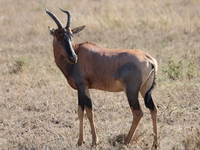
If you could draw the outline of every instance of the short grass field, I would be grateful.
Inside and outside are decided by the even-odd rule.
[[[62,22],[65,26],[68,16],[59,10],[60,7],[71,12],[73,18],[71,28],[86,24],[86,28],[79,34],[74,37],[74,43],[86,41],[92,41],[106,48],[139,49],[151,54],[158,61],[159,67],[158,75],[156,81],[157,85],[153,93],[153,97],[158,109],[158,141],[160,150],[200,150],[200,144],[200,26],[200,0],[194,0],[115,0],[36,0],[32,1],[24,0],[0,0],[0,47],[0,150],[72,150],[76,149],[81,150],[91,149],[91,141],[90,126],[86,115],[84,119],[84,130],[86,143],[80,147],[77,146],[79,127],[79,122],[77,112],[77,91],[73,90],[68,84],[64,76],[56,66],[54,61],[52,43],[52,37],[49,33],[48,26],[57,27],[51,18],[43,11],[46,7],[55,14]],[[128,102],[124,93],[112,93],[95,90],[91,90],[91,95],[93,102],[95,117],[95,122],[99,144],[95,149],[102,150],[115,150],[126,149],[123,145],[124,138],[127,134],[130,128],[132,121],[132,115]],[[130,143],[126,148],[132,150],[147,150],[151,149],[153,138],[153,133],[151,117],[148,109],[145,108],[143,98],[139,97],[144,116],[139,124],[135,134]]]

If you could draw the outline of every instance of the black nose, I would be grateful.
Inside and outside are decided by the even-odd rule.
[[[74,56],[70,57],[70,61],[73,63],[77,63],[78,58],[77,55],[72,55]]]

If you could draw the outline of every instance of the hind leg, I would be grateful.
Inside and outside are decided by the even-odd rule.
[[[157,108],[152,98],[151,91],[147,91],[146,93],[146,89],[149,89],[145,87],[144,87],[140,90],[141,94],[145,100],[145,104],[147,108],[149,108],[153,124],[153,132],[154,140],[152,148],[153,146],[156,150],[158,145],[157,140]]]
[[[133,117],[133,119],[131,127],[129,132],[125,140],[125,145],[129,144],[130,141],[137,127],[139,122],[141,119],[143,115],[143,113],[140,106],[139,102],[138,97],[139,90],[135,88],[127,86],[126,89],[126,93],[129,103],[130,106],[132,111]]]
[[[149,109],[150,111],[151,116],[153,124],[153,131],[154,141],[152,147],[154,147],[156,150],[158,145],[157,140],[157,108],[154,102],[153,101],[152,97],[151,97],[154,107],[154,109]]]
[[[149,108],[153,124],[153,132],[154,140],[153,144],[152,148],[153,146],[156,150],[158,145],[157,140],[157,108],[154,102],[153,101],[151,94],[152,93],[148,94],[149,98],[150,100],[151,98],[151,105],[150,106],[152,107]],[[153,104],[153,108],[152,106]]]
[[[124,143],[125,145],[129,144],[132,137],[135,131],[137,126],[143,115],[143,113],[141,109],[139,110],[134,110],[131,106],[131,108],[133,115],[133,121],[131,127],[127,136]]]

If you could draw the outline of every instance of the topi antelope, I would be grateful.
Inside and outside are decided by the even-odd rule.
[[[124,141],[125,145],[129,144],[137,126],[143,115],[138,98],[139,92],[140,92],[145,102],[145,106],[149,108],[153,123],[153,133],[154,138],[153,147],[157,148],[157,108],[151,96],[154,85],[158,67],[157,62],[152,56],[139,50],[115,49],[109,49],[103,48],[92,42],[85,42],[78,44],[72,44],[72,36],[83,30],[85,26],[81,26],[73,29],[70,28],[71,20],[71,15],[69,11],[60,10],[67,14],[68,21],[66,27],[64,27],[56,16],[46,9],[46,13],[54,20],[57,25],[58,29],[54,29],[49,27],[50,33],[53,37],[53,46],[55,62],[66,78],[70,86],[74,89],[78,91],[78,116],[80,123],[78,145],[80,146],[84,143],[83,128],[83,124],[84,110],[85,110],[91,126],[92,142],[92,147],[98,144],[93,117],[92,102],[90,96],[89,89],[95,89],[113,92],[117,92],[124,91],[127,97],[133,116],[133,121],[129,132]]]

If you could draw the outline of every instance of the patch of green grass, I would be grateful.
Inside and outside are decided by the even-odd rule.
[[[168,77],[169,78],[173,80],[175,80],[180,79],[182,74],[183,66],[182,60],[181,60],[177,62],[176,63],[172,57],[169,57],[167,66],[164,68],[163,66],[162,70]]]
[[[198,68],[197,64],[198,60],[198,58],[196,54],[196,50],[193,50],[190,55],[185,54],[185,59],[183,59],[176,61],[171,55],[168,59],[167,65],[162,67],[162,71],[169,79],[176,80],[184,79],[184,78],[188,80],[194,79],[194,78],[198,77],[197,68]]]
[[[19,58],[14,61],[14,64],[12,70],[11,69],[10,73],[15,73],[16,74],[23,71],[24,68],[30,65],[30,59],[27,57],[21,57]]]

